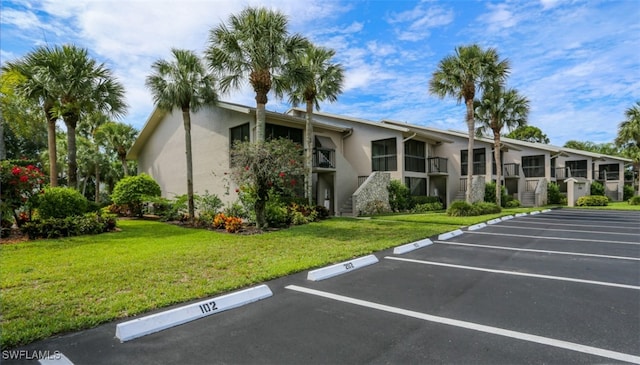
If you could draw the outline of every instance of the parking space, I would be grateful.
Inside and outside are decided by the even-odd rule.
[[[546,213],[521,217],[491,225],[402,255],[394,255],[392,250],[376,253],[379,263],[321,281],[308,281],[305,272],[266,283],[274,293],[271,298],[123,343],[114,338],[115,324],[107,324],[94,329],[39,342],[26,347],[27,351],[43,350],[60,351],[74,364],[160,364],[248,363],[271,364],[413,363],[480,363],[493,364],[548,363],[640,363],[640,218],[640,214],[576,210],[556,210]]]

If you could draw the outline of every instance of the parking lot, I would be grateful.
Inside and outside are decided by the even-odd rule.
[[[352,364],[444,363],[505,364],[640,363],[640,213],[562,209],[505,220],[479,229],[465,230],[463,234],[446,240],[432,238],[433,244],[404,254],[394,254],[392,250],[374,253],[379,262],[321,281],[309,281],[306,272],[266,282],[274,295],[269,298],[123,343],[114,337],[117,322],[31,344],[22,350],[60,352],[73,364]]]

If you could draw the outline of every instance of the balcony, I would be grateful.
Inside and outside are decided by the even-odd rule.
[[[594,180],[602,181],[619,180],[620,178],[620,173],[616,171],[608,171],[604,170],[602,171],[594,170],[593,174],[594,176]]]
[[[313,148],[313,168],[328,169],[335,169],[335,150],[326,148]]]
[[[448,174],[448,159],[439,157],[432,157],[427,159],[428,169],[428,173],[431,175],[444,175]]]
[[[512,163],[507,163],[503,165],[503,175],[505,179],[515,178],[516,179],[520,177],[520,164]]]

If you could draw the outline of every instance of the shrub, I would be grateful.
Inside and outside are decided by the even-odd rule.
[[[603,185],[603,184],[598,181],[592,181],[590,189],[590,195],[593,196],[604,196],[605,194],[605,189]]]
[[[88,201],[81,193],[74,189],[66,187],[51,187],[44,189],[44,193],[38,197],[38,210],[39,214],[42,219],[55,218],[63,218],[82,215],[87,212]]]
[[[235,233],[239,231],[242,227],[242,219],[238,217],[226,217],[225,222],[225,230],[230,233]]]
[[[23,225],[22,231],[28,235],[29,239],[66,237],[93,234],[97,234],[114,230],[116,227],[116,218],[112,215],[102,215],[95,213],[88,213],[82,216],[71,216],[63,218],[36,219]]]
[[[632,196],[628,201],[629,204],[632,205],[640,205],[640,196]]]
[[[439,196],[425,196],[421,195],[419,196],[410,196],[410,207],[408,208],[412,209],[421,204],[436,203],[442,203]]]
[[[485,202],[496,203],[496,183],[494,182],[488,182],[490,183],[486,183],[485,188],[484,200]],[[506,193],[506,189],[503,184],[502,186],[501,184],[501,204],[504,206],[509,199],[508,195]]]
[[[633,186],[629,185],[624,185],[623,188],[623,200],[626,201],[627,201],[633,197],[635,192]]]
[[[269,198],[265,207],[265,221],[269,227],[281,227],[288,226],[290,222],[288,211],[286,204],[281,201],[277,196],[273,196]]]
[[[466,216],[471,215],[472,208],[471,204],[470,204],[465,201],[453,201],[447,210],[447,215],[452,216]]]
[[[389,205],[393,211],[403,211],[409,209],[409,205],[411,197],[409,188],[407,187],[398,180],[394,180],[396,179],[390,181],[388,188],[389,196]]]
[[[320,220],[326,219],[329,218],[330,214],[329,210],[325,207],[321,205],[318,205],[314,207],[314,210],[316,214],[316,218]]]
[[[470,204],[465,201],[454,201],[451,205],[447,210],[447,214],[450,216],[474,216],[487,214],[500,213],[502,209],[494,203],[481,202],[477,202],[473,204]]]
[[[214,218],[212,224],[213,228],[216,229],[222,229],[225,227],[225,223],[226,217],[224,213],[218,213]]]
[[[20,212],[27,212],[27,216],[30,217],[32,208],[35,204],[44,182],[44,176],[40,169],[34,165],[36,161],[24,160],[4,160],[0,162],[0,214],[3,219],[11,222],[15,221],[19,226],[22,224],[23,220],[18,219]]]
[[[547,191],[547,196],[548,204],[562,204],[563,198],[562,193],[561,195],[560,189],[557,183],[553,182],[549,182],[548,184]]]
[[[112,199],[115,204],[121,205],[125,204],[129,206],[132,215],[142,216],[143,212],[143,203],[150,198],[160,196],[161,192],[160,188],[156,181],[148,175],[143,173],[139,175],[126,177],[119,181],[114,188],[112,195]]]
[[[418,204],[412,209],[412,213],[422,213],[441,210],[445,208],[444,207],[442,203],[438,202],[431,202],[433,203],[428,203]]]
[[[521,206],[521,205],[520,201],[516,199],[512,199],[512,200],[507,201],[505,205],[506,208],[517,208]]]
[[[583,196],[579,198],[576,202],[577,207],[578,206],[607,206],[609,201],[607,197],[599,195],[591,195],[589,196]]]

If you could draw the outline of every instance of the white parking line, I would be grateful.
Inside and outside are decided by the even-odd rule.
[[[640,364],[640,356],[633,355],[584,345],[561,340],[494,327],[475,323],[437,316],[376,303],[335,294],[294,285],[285,286],[286,289],[330,299],[359,306],[383,311],[423,320],[490,334],[551,346],[564,349],[631,363]]]
[[[552,237],[544,237],[532,235],[509,234],[503,233],[497,233],[474,231],[468,231],[465,233],[470,234],[493,235],[513,237],[530,238],[550,240],[574,241],[591,242],[610,243],[623,244],[636,245],[640,245],[640,242],[623,241],[603,240],[586,239],[574,238]]]
[[[519,251],[527,252],[544,253],[564,255],[579,256],[602,258],[612,259],[627,260],[631,260],[640,261],[640,258],[633,257],[619,256],[604,255],[562,251],[529,249],[509,247],[500,246],[496,246],[476,244],[462,243],[442,241],[435,241],[435,243],[441,244],[462,246],[475,247],[494,249],[504,250]]]
[[[494,227],[500,228],[511,229],[511,228],[518,229],[533,230],[537,230],[544,229],[545,231],[566,232],[589,233],[587,234],[600,233],[605,233],[608,235],[624,235],[629,236],[638,237],[638,233],[633,233],[611,232],[588,231],[582,230],[561,229],[547,228],[540,228],[523,226],[511,225],[495,225]]]
[[[528,277],[553,280],[573,282],[588,284],[605,286],[636,290],[640,290],[640,286],[631,285],[607,282],[596,281],[581,279],[565,277],[537,274],[525,273],[510,271],[492,269],[468,266],[443,263],[395,257],[386,256],[385,259],[395,260],[421,264],[446,267],[469,270],[487,272],[499,274]]]
[[[539,219],[531,220],[518,220],[517,222],[526,223],[530,225],[544,225],[546,226],[551,225],[560,226],[583,227],[601,228],[626,229],[640,229],[636,226],[602,225],[577,224],[543,222],[537,222],[538,220],[542,220],[542,218]],[[543,219],[557,222],[559,219],[547,219]],[[516,221],[512,222],[516,224]]]

